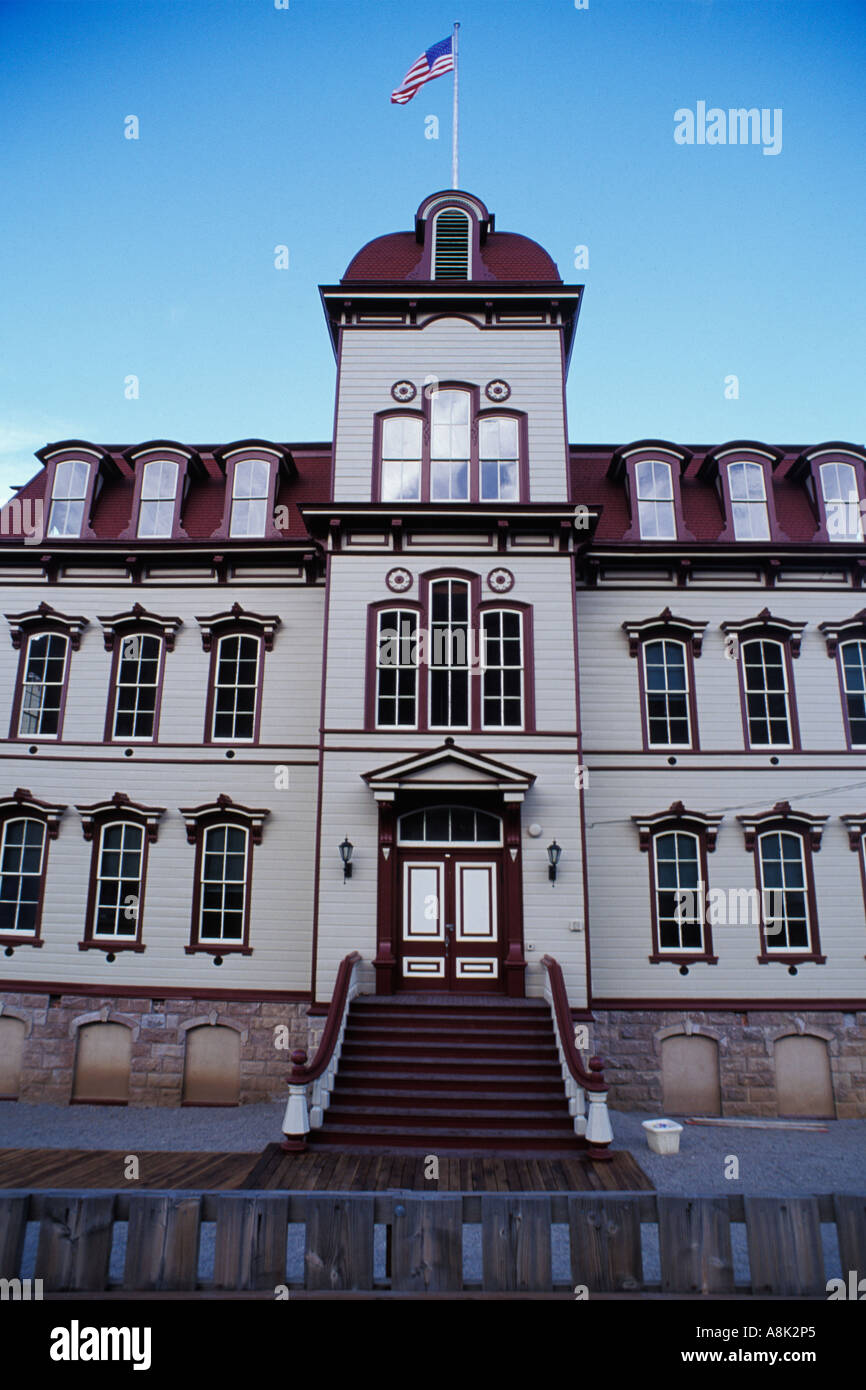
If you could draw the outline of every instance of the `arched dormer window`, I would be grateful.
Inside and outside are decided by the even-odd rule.
[[[776,518],[772,480],[775,471],[785,458],[784,452],[754,441],[743,440],[725,444],[709,452],[705,457],[697,473],[698,481],[711,483],[716,491],[724,523],[718,539],[749,543],[771,539],[786,540]]]
[[[131,470],[126,460],[114,458],[98,446],[76,439],[38,449],[37,456],[45,467],[45,509],[47,513],[46,538],[53,540],[94,539],[91,520],[95,505],[106,480],[131,476]]]
[[[841,543],[862,543],[864,537],[863,510],[866,505],[866,451],[859,446],[843,443],[828,443],[812,448],[799,457],[786,475],[793,481],[803,480],[818,524],[815,540]]]
[[[298,473],[291,452],[278,445],[261,440],[245,440],[214,451],[215,460],[225,472],[226,484],[223,518],[213,538],[238,539],[276,539],[282,535],[276,523],[276,507],[281,481],[295,479]]]
[[[611,481],[624,483],[631,521],[630,527],[622,539],[657,542],[693,540],[694,536],[684,525],[680,480],[692,457],[690,453],[664,441],[645,440],[618,450],[613,454],[608,470]]]
[[[435,215],[433,222],[434,239],[433,252],[434,279],[471,279],[471,225],[469,215],[461,208],[446,208]]]
[[[135,478],[130,522],[118,538],[155,540],[186,539],[186,533],[182,525],[184,508],[193,479],[206,478],[207,471],[199,455],[182,445],[169,440],[153,440],[125,451],[124,458],[133,470]]]

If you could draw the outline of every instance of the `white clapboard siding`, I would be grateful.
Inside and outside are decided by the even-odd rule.
[[[564,426],[561,333],[559,328],[509,329],[482,328],[462,318],[439,318],[418,329],[345,328],[342,333],[335,452],[335,497],[342,501],[371,501],[374,414],[397,406],[390,393],[393,382],[408,378],[419,390],[412,407],[419,407],[424,380],[459,381],[480,387],[482,409],[492,406],[483,394],[487,381],[504,377],[512,388],[507,407],[528,413],[531,501],[562,501],[568,496],[565,430]]]
[[[817,626],[823,621],[849,619],[861,604],[852,591],[812,592],[756,589],[727,593],[695,587],[682,590],[637,588],[577,592],[580,657],[580,702],[584,746],[588,749],[641,749],[639,658],[631,658],[622,621],[649,619],[669,605],[675,615],[706,622],[702,655],[694,661],[700,742],[702,750],[735,750],[744,748],[737,663],[726,657],[722,622],[737,622],[754,616],[767,605],[774,616],[805,623],[800,654],[792,663],[794,690],[803,750],[842,750],[846,749],[837,665],[827,657],[826,641]]]
[[[532,605],[535,677],[536,728],[574,733],[576,719],[575,706],[574,627],[570,558],[566,556],[509,556],[504,560],[516,579],[511,591],[499,597],[485,584],[486,576],[501,563],[501,557],[473,555],[412,557],[339,555],[332,560],[328,651],[329,677],[327,685],[326,728],[363,729],[364,719],[365,679],[368,604],[391,602],[398,608],[402,601],[420,601],[420,576],[427,571],[454,568],[480,576],[482,601],[499,598],[505,608],[512,602]],[[413,587],[403,595],[392,595],[386,585],[386,574],[398,563],[413,574]]]

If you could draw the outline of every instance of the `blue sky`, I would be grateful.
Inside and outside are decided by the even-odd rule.
[[[36,471],[33,449],[69,436],[116,444],[163,436],[203,444],[253,435],[291,441],[327,439],[332,430],[334,365],[316,286],[338,280],[356,249],[375,235],[408,227],[423,196],[450,183],[451,76],[425,86],[407,107],[392,106],[388,97],[418,53],[461,23],[461,185],[483,197],[501,229],[522,231],[548,248],[565,279],[587,283],[567,397],[573,442],[623,442],[654,435],[694,444],[749,436],[778,443],[865,439],[864,300],[866,7],[861,0],[593,0],[582,10],[565,0],[289,0],[288,10],[260,0],[0,0],[0,126],[4,171],[0,235],[0,486],[22,482]],[[705,106],[782,109],[782,150],[766,156],[760,145],[677,145],[674,112]],[[424,139],[426,116],[440,117],[440,139]],[[289,269],[274,268],[276,245],[289,247]],[[123,138],[128,115],[138,116],[139,140]],[[588,247],[588,268],[573,267],[577,245]],[[138,377],[139,399],[126,399],[125,380]],[[740,396],[726,400],[725,380],[737,376]]]

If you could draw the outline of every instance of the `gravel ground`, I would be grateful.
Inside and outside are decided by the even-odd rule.
[[[678,1156],[659,1156],[649,1152],[641,1125],[645,1113],[611,1112],[616,1147],[630,1150],[660,1192],[687,1195],[730,1193],[781,1195],[866,1191],[866,1119],[828,1122],[828,1133],[685,1125]],[[283,1103],[208,1109],[65,1107],[0,1102],[0,1147],[51,1147],[159,1150],[223,1150],[259,1152],[269,1142],[279,1137]],[[570,1281],[570,1259],[567,1227],[552,1227],[553,1279]],[[480,1227],[464,1226],[464,1276],[468,1281],[481,1278]],[[642,1226],[643,1275],[649,1282],[660,1279],[657,1228]],[[287,1276],[290,1281],[303,1280],[303,1227],[291,1225],[287,1243]],[[749,1272],[745,1227],[737,1222],[731,1228],[735,1278],[745,1283]],[[201,1232],[199,1278],[212,1280],[216,1228],[207,1222]],[[826,1278],[842,1275],[834,1226],[823,1225],[822,1232]],[[122,1280],[127,1227],[117,1224],[109,1277]],[[24,1278],[33,1276],[39,1228],[29,1224],[21,1273]],[[376,1228],[376,1278],[384,1276],[384,1228]],[[730,1155],[739,1160],[739,1178],[724,1178]]]
[[[678,1156],[659,1156],[650,1152],[641,1125],[646,1113],[611,1112],[615,1147],[630,1150],[659,1191],[683,1195],[740,1192],[751,1194],[784,1195],[826,1192],[866,1192],[866,1119],[827,1122],[828,1133],[685,1125]],[[50,1147],[195,1151],[211,1150],[260,1152],[267,1143],[280,1138],[284,1105],[280,1102],[228,1108],[143,1108],[35,1105],[0,1101],[0,1147]],[[725,1178],[726,1159],[731,1155],[739,1160],[739,1178]]]

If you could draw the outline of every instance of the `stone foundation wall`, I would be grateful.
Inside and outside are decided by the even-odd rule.
[[[753,1012],[710,1010],[626,1010],[618,1011],[594,1011],[594,1022],[590,1026],[590,1052],[602,1056],[612,1109],[663,1112],[662,1044],[667,1037],[692,1033],[715,1039],[717,1045],[722,1116],[775,1116],[779,1114],[774,1057],[775,1043],[784,1036],[810,1036],[822,1039],[827,1045],[836,1119],[866,1117],[866,1012],[789,1011]]]
[[[291,1051],[301,1046],[311,1051],[310,1037],[320,1034],[322,1019],[307,1020],[308,1003],[185,999],[133,999],[121,997],[8,993],[0,996],[0,1018],[20,1018],[26,1029],[18,1100],[26,1102],[68,1104],[72,1096],[78,1030],[84,1023],[103,1022],[123,1023],[131,1028],[130,1106],[176,1106],[182,1103],[186,1037],[190,1028],[211,1023],[232,1028],[240,1034],[240,1104],[285,1099]]]

